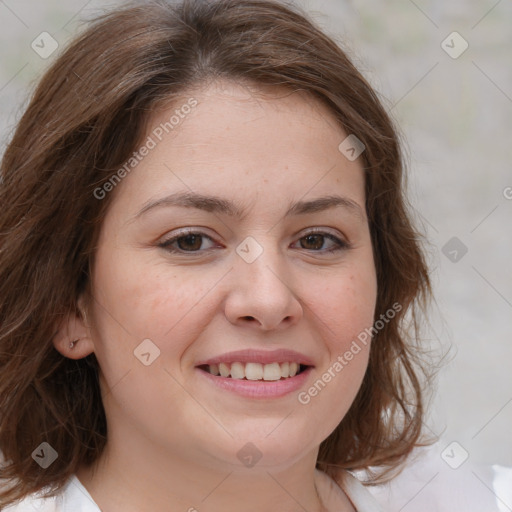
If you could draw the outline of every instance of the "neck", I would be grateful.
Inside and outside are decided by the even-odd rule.
[[[193,457],[181,458],[174,453],[170,456],[148,444],[136,447],[127,443],[118,444],[110,440],[107,447],[97,463],[88,468],[82,468],[77,472],[77,476],[100,508],[112,512],[145,512],[181,510],[191,512],[206,510],[210,512],[228,512],[233,511],[256,512],[278,510],[282,512],[297,512],[305,510],[312,512],[325,512],[315,484],[315,464],[317,451],[308,454],[287,468],[230,466],[219,463],[217,468],[194,462]]]

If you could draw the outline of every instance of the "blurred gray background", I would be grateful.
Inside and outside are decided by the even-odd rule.
[[[403,133],[407,145],[410,195],[418,220],[430,243],[429,256],[436,297],[426,342],[445,350],[451,347],[451,356],[439,374],[437,391],[426,429],[441,435],[441,442],[431,449],[445,471],[462,471],[443,464],[450,458],[469,457],[473,464],[512,466],[512,139],[512,1],[389,0],[382,2],[363,0],[296,0],[314,20],[341,44],[378,92]],[[0,153],[27,102],[31,87],[80,27],[80,21],[115,3],[80,0],[44,0],[0,0]],[[43,32],[47,32],[60,44],[57,50],[45,60],[30,45]]]

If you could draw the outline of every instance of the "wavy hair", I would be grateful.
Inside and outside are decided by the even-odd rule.
[[[364,167],[367,211],[378,281],[375,319],[398,303],[403,308],[373,336],[368,367],[358,395],[340,424],[321,445],[316,466],[335,478],[339,468],[351,470],[378,468],[380,477],[400,465],[420,441],[424,413],[423,376],[428,376],[417,331],[420,317],[432,291],[419,233],[414,226],[405,195],[401,138],[377,95],[338,44],[317,26],[298,8],[276,0],[183,0],[178,3],[159,0],[131,4],[101,14],[65,48],[40,80],[4,154],[0,169],[0,446],[5,459],[0,477],[9,483],[0,493],[0,507],[48,486],[54,494],[81,465],[95,462],[108,442],[107,425],[99,384],[99,366],[94,354],[75,361],[60,355],[52,344],[56,326],[69,313],[79,314],[78,297],[88,291],[99,231],[114,193],[100,201],[94,195],[130,157],[145,135],[150,114],[190,89],[220,78],[259,86],[269,85],[305,92],[328,107],[346,133],[356,135],[367,147],[361,156]],[[44,440],[60,454],[57,461],[43,471],[33,459],[31,453]]]

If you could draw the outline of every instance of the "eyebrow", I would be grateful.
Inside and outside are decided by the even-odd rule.
[[[210,196],[189,192],[181,192],[172,194],[162,198],[149,200],[135,216],[135,220],[148,212],[157,208],[166,207],[178,207],[193,208],[213,213],[218,213],[242,220],[248,214],[247,210],[240,205],[223,198],[215,196]],[[284,216],[285,217],[315,213],[338,207],[343,207],[362,220],[366,220],[366,217],[358,203],[347,197],[336,195],[331,195],[307,201],[299,201],[290,205]]]

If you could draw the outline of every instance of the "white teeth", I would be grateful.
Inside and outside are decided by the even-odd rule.
[[[232,378],[237,379],[242,379],[246,376],[245,375],[244,365],[238,362],[236,362],[231,365],[231,369],[230,373]]]
[[[263,379],[263,368],[262,364],[258,363],[247,363],[245,366],[245,377],[249,380],[259,380]]]
[[[219,366],[219,371],[221,376],[224,377],[229,377],[230,373],[230,370],[229,366],[224,363],[220,363]]]
[[[280,379],[281,377],[281,369],[279,364],[277,363],[270,363],[272,364],[268,364],[264,365],[263,370],[263,379],[267,381],[275,381]]]
[[[272,381],[276,381],[282,378],[294,377],[300,369],[300,364],[293,362],[263,364],[250,362],[248,363],[235,362],[231,364],[221,363],[208,365],[207,371],[215,376],[230,377],[234,379],[239,379]]]

